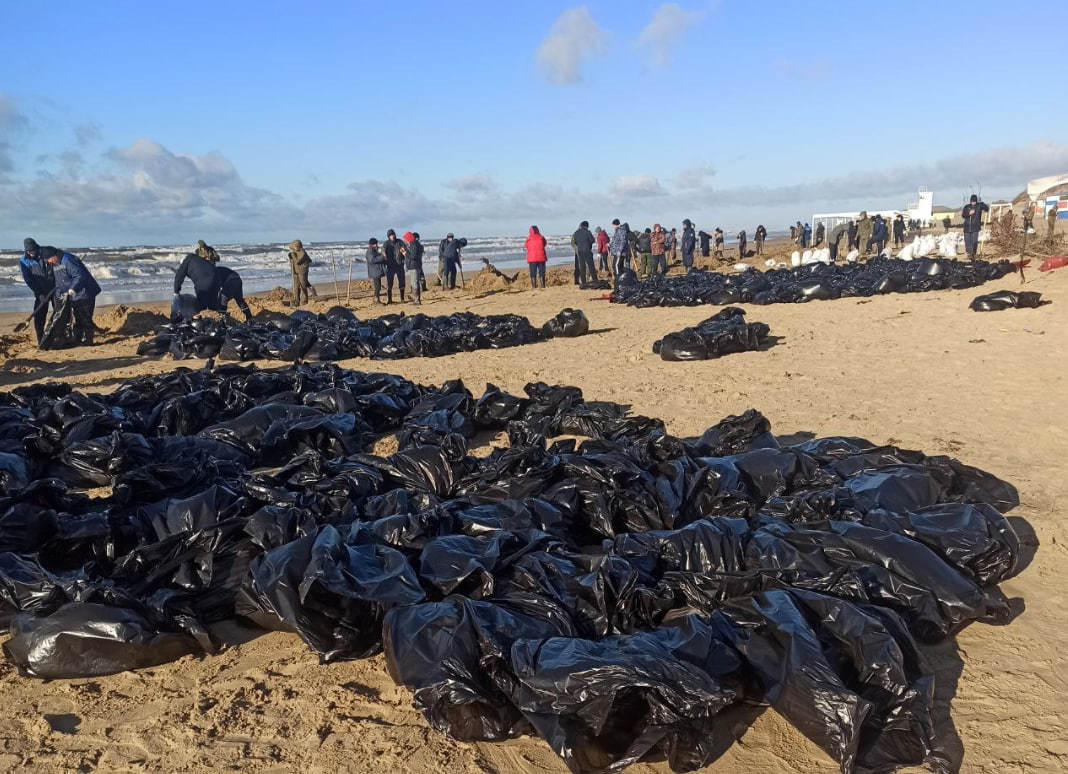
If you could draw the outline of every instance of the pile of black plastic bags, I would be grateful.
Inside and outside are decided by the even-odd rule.
[[[761,322],[748,323],[745,319],[745,311],[737,307],[728,307],[691,327],[670,333],[653,343],[652,351],[666,361],[692,361],[718,358],[728,354],[765,348],[769,343],[770,326]]]
[[[726,418],[695,438],[676,438],[655,418],[632,415],[620,404],[586,400],[578,388],[530,383],[519,396],[488,386],[476,396],[457,380],[430,388],[390,375],[309,363],[271,370],[209,363],[206,368],[135,378],[109,394],[85,394],[56,383],[23,387],[0,396],[0,614],[12,626],[4,655],[25,675],[41,678],[83,677],[145,667],[217,648],[210,625],[236,616],[268,628],[295,631],[324,661],[361,658],[384,650],[392,678],[408,687],[432,726],[460,740],[501,740],[521,734],[538,734],[578,773],[615,771],[641,759],[666,758],[676,771],[704,766],[766,705],[772,706],[849,771],[946,764],[932,717],[934,677],[921,661],[917,643],[942,641],[972,621],[1006,623],[1013,614],[995,584],[1015,573],[1020,543],[1002,513],[1018,503],[1012,486],[956,460],[840,436],[781,446],[757,411]],[[509,445],[474,456],[472,443],[506,431]],[[397,452],[376,456],[368,448],[387,434],[396,434]]]
[[[222,360],[332,361],[355,357],[378,359],[400,359],[414,357],[434,357],[469,351],[519,346],[552,338],[585,335],[590,324],[581,310],[566,308],[538,329],[525,317],[513,314],[481,316],[467,311],[440,316],[393,314],[361,320],[349,310],[339,305],[320,315],[300,309],[288,315],[277,314],[247,323],[238,323],[225,318],[197,318],[162,326],[153,337],[139,344],[137,351],[142,356],[157,357],[169,354],[176,359],[217,357]]]
[[[632,272],[623,272],[612,295],[613,301],[639,307],[664,306],[795,303],[851,297],[865,297],[879,294],[969,288],[1000,278],[1017,270],[1008,260],[992,263],[979,260],[966,262],[942,258],[921,258],[908,261],[890,258],[877,257],[863,263],[813,264],[789,268],[774,269],[763,272],[752,269],[735,274],[701,271],[669,276],[656,274],[641,283]]]

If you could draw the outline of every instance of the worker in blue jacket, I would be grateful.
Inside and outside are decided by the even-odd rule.
[[[96,296],[101,292],[101,288],[83,263],[75,255],[53,248],[48,248],[41,251],[52,268],[55,284],[55,295],[58,304],[65,298],[72,304],[73,322],[73,337],[75,345],[81,344],[92,345],[94,329],[93,318]]]
[[[56,248],[42,248],[32,237],[24,239],[24,253],[20,260],[20,269],[25,283],[34,295],[34,327],[38,343],[40,343],[49,311],[49,300],[54,309],[55,303],[54,296],[55,282],[52,266],[43,256],[44,249],[52,250]]]

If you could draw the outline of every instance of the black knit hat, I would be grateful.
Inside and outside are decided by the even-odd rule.
[[[379,243],[378,242],[377,238],[373,237],[368,240],[368,244],[371,245],[376,245]]]
[[[579,224],[581,229],[582,228],[587,228],[590,226],[589,225],[588,221],[584,220]]]
[[[24,250],[27,254],[35,252],[39,247],[38,243],[32,238],[28,237],[24,239]]]

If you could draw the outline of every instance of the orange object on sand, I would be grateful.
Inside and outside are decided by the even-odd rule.
[[[1047,272],[1056,269],[1068,266],[1068,255],[1059,255],[1049,257],[1040,265],[1039,270],[1043,272]]]

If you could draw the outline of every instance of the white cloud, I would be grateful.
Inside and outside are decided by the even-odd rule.
[[[657,178],[652,175],[628,175],[617,177],[610,186],[611,192],[618,198],[624,198],[633,197],[642,198],[663,195],[665,192]]]
[[[564,11],[556,20],[537,51],[537,60],[546,78],[551,82],[559,84],[575,83],[581,79],[581,68],[584,59],[605,53],[607,46],[607,33],[592,18],[586,5]]]
[[[470,198],[492,194],[498,189],[496,183],[490,176],[481,174],[472,174],[455,178],[445,182],[445,186],[455,191],[458,195]]]
[[[27,120],[18,109],[14,101],[4,93],[0,93],[0,180],[4,179],[6,175],[14,170],[14,164],[11,152],[13,139],[17,133],[26,127]]]
[[[703,17],[703,12],[686,10],[673,1],[661,5],[654,12],[649,22],[640,33],[638,40],[638,46],[646,51],[652,64],[658,67],[666,66],[670,62],[674,48],[689,27],[698,22]]]
[[[676,176],[676,182],[683,188],[690,189],[704,186],[710,178],[714,177],[717,173],[716,168],[710,164],[702,164],[683,168]]]

